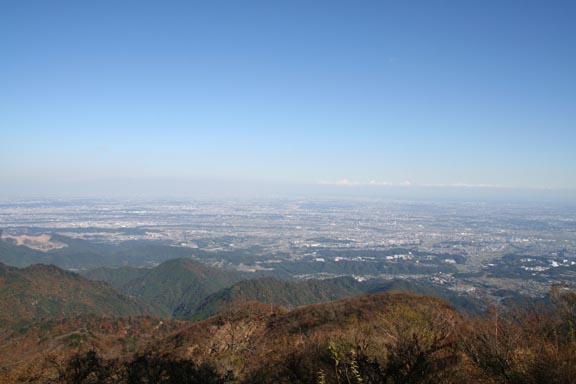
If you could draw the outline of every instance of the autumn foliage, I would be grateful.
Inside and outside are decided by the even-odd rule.
[[[202,322],[171,326],[171,332],[156,335],[132,350],[120,349],[114,355],[97,344],[53,349],[30,362],[25,359],[9,364],[4,356],[1,382],[104,384],[109,383],[306,383],[342,384],[368,383],[571,383],[576,375],[576,342],[574,326],[576,319],[576,294],[564,287],[554,287],[549,296],[548,304],[531,309],[491,307],[482,317],[470,317],[460,314],[442,300],[413,294],[391,293],[363,296],[303,307],[291,311],[259,303],[238,303],[225,313]],[[155,323],[149,320],[138,323],[140,335]],[[110,323],[111,331],[118,327]]]

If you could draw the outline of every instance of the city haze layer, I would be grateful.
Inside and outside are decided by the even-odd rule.
[[[152,201],[88,200],[62,201],[26,201],[0,204],[0,225],[4,228],[2,240],[44,252],[62,252],[70,238],[101,244],[142,244],[167,246],[183,255],[217,267],[251,273],[301,279],[352,276],[360,280],[376,278],[400,278],[430,281],[466,291],[513,288],[521,292],[537,295],[545,293],[553,282],[572,282],[576,273],[576,210],[574,206],[542,203],[409,201],[365,199],[284,199],[254,200]],[[127,263],[133,266],[152,267],[164,259],[145,255]]]

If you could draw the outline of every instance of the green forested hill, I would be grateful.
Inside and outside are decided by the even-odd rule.
[[[272,278],[265,278],[244,280],[207,297],[201,302],[199,306],[182,315],[186,318],[195,319],[204,319],[228,309],[239,303],[253,301],[291,308],[322,302],[337,300],[350,296],[360,295],[368,293],[391,292],[410,292],[438,297],[449,301],[456,309],[470,313],[480,313],[484,307],[483,303],[478,300],[458,295],[446,289],[423,283],[410,282],[403,280],[359,282],[350,277],[341,277],[336,279],[296,281],[283,281]]]
[[[19,246],[7,241],[0,239],[0,263],[16,267],[24,267],[36,263],[50,263],[50,258],[46,253],[29,248],[25,246]]]
[[[139,315],[147,313],[144,306],[132,299],[122,296],[107,284],[88,280],[77,274],[65,271],[51,265],[33,265],[23,269],[19,269],[0,264],[0,320],[6,322],[14,322],[40,319],[63,318],[85,314],[95,314],[101,316],[116,316]]]
[[[314,303],[335,300],[354,295],[390,291],[399,291],[421,293],[443,298],[451,302],[456,308],[470,312],[478,312],[482,307],[481,303],[473,299],[460,296],[445,289],[421,282],[410,282],[402,280],[359,282],[350,277],[344,277],[324,280],[286,281],[271,278],[243,279],[244,275],[212,268],[195,261],[187,259],[170,260],[151,269],[125,267],[121,268],[101,268],[84,273],[88,278],[107,282],[126,295],[137,297],[149,305],[153,314],[165,317],[172,316],[191,319],[203,319],[230,308],[233,303],[255,301],[292,308]]]
[[[117,275],[109,275],[109,279],[115,281],[119,289],[125,294],[136,297],[151,306],[155,314],[165,317],[178,316],[189,311],[194,308],[207,296],[221,289],[229,286],[241,280],[241,276],[233,272],[225,271],[206,266],[201,263],[188,259],[172,259],[148,270],[131,271],[136,277],[128,280],[119,286],[120,280]],[[117,273],[123,273],[122,268]]]
[[[209,317],[229,308],[235,304],[251,301],[257,301],[263,303],[292,308],[315,303],[340,299],[348,296],[362,294],[362,285],[352,278],[340,278],[324,280],[311,280],[295,282],[282,281],[271,278],[262,278],[242,281],[209,296],[205,298],[199,306],[184,314],[186,318],[201,319]]]
[[[81,272],[83,276],[91,280],[106,282],[121,292],[124,290],[125,285],[138,278],[140,278],[147,274],[150,270],[149,268],[120,267],[116,268],[106,267],[103,267]]]

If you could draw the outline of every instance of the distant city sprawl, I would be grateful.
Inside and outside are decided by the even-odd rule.
[[[356,200],[314,200],[141,201],[89,200],[61,201],[25,201],[0,204],[0,225],[3,229],[2,239],[15,245],[23,245],[32,251],[48,253],[56,265],[73,270],[84,270],[99,266],[124,265],[152,268],[168,258],[186,256],[212,266],[258,275],[269,275],[301,279],[352,276],[359,281],[396,278],[423,281],[473,296],[492,294],[509,288],[535,297],[547,293],[551,284],[573,281],[576,275],[576,222],[574,208],[531,204]],[[89,245],[96,256],[73,262],[58,256]],[[159,247],[142,253],[131,250],[137,244],[153,244]],[[30,256],[29,264],[39,261]],[[115,246],[125,251],[111,251]]]

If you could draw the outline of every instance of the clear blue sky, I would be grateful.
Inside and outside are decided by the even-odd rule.
[[[484,185],[576,189],[576,1],[453,0],[381,1],[45,1],[3,0],[0,6],[0,186],[15,193],[56,191],[98,184],[104,189],[123,179],[156,186],[169,181],[318,184],[337,182],[362,185],[373,180],[379,183],[425,185]]]

